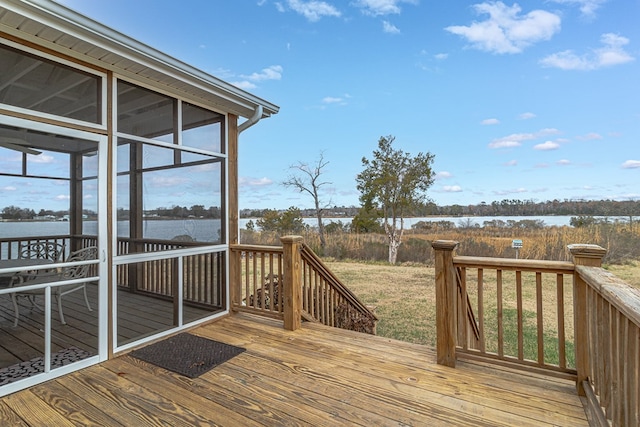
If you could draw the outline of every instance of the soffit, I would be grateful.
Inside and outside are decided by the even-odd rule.
[[[114,72],[154,87],[158,87],[169,93],[208,105],[224,112],[229,112],[245,118],[251,117],[258,106],[263,106],[263,118],[278,113],[279,107],[135,40],[54,2],[47,0],[3,0],[0,4],[0,30],[30,42]]]

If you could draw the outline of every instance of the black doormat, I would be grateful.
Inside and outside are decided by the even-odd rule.
[[[23,362],[0,369],[0,386],[4,385],[44,372],[44,357],[38,357],[27,361]],[[91,356],[91,354],[79,348],[73,346],[51,354],[51,369],[58,368]]]
[[[245,351],[245,349],[186,333],[183,333],[129,353],[131,356],[163,368],[191,378],[195,378],[241,353]]]

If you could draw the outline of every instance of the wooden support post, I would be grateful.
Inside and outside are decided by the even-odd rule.
[[[229,293],[230,305],[229,309],[233,311],[237,309],[237,307],[241,306],[242,301],[242,252],[231,250],[229,252]]]
[[[585,396],[585,391],[583,382],[588,380],[589,370],[589,347],[588,325],[589,319],[587,295],[587,283],[576,273],[574,273],[574,325],[575,343],[577,379],[576,386],[578,395]],[[573,256],[575,265],[600,267],[603,259],[606,253],[605,249],[597,245],[585,244],[572,244],[567,247]]]
[[[283,288],[282,290],[284,298],[284,329],[293,331],[301,327],[302,296],[301,291],[302,276],[301,269],[301,244],[304,239],[300,236],[284,236],[280,238],[283,245]]]
[[[453,264],[453,253],[458,243],[454,241],[439,240],[432,242],[432,246],[435,251],[436,308],[437,348],[437,363],[443,365],[451,367],[455,367],[456,362],[457,312],[457,293],[455,277],[455,272]]]

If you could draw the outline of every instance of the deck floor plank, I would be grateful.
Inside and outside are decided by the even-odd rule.
[[[7,402],[2,401],[0,404],[0,419],[4,425],[15,427],[28,427],[28,424],[14,412]]]
[[[434,351],[428,347],[306,323],[297,331],[284,331],[281,321],[244,314],[235,314],[190,331],[197,335],[246,348],[245,352],[195,379],[184,377],[126,355],[82,370],[0,399],[0,417],[15,417],[28,421],[28,425],[40,425],[14,409],[15,403],[30,404],[46,412],[46,404],[58,416],[79,423],[85,416],[88,424],[148,426],[154,425],[293,426],[341,425],[382,426],[402,425],[415,426],[588,426],[582,404],[571,382],[468,361],[460,362],[455,369],[437,365]],[[87,407],[86,413],[78,413],[78,409]]]
[[[416,369],[388,361],[388,353],[397,351],[404,343],[396,342],[384,352],[375,351],[364,358],[357,357],[351,345],[321,347],[313,336],[307,336],[307,328],[288,334],[271,335],[275,328],[261,329],[254,323],[245,325],[245,330],[239,335],[240,341],[230,344],[247,346],[246,337],[253,337],[254,350],[275,360],[284,360],[288,358],[300,363],[309,362],[311,354],[319,354],[318,360],[312,360],[313,366],[301,366],[308,374],[330,370],[332,379],[339,378],[339,382],[350,383],[352,390],[367,394],[376,394],[381,399],[385,396],[397,405],[403,406],[397,399],[414,399],[413,411],[423,410],[422,416],[433,411],[432,401],[437,401],[442,407],[454,410],[465,404],[464,413],[480,413],[483,419],[489,419],[494,423],[529,425],[534,426],[543,425],[549,411],[555,412],[558,418],[571,425],[574,418],[584,417],[584,413],[580,401],[576,398],[576,405],[569,407],[551,402],[544,396],[538,396],[530,390],[520,393],[489,386],[478,385],[477,373],[473,372],[471,377],[463,370],[446,368],[435,364],[435,356],[423,361],[423,366],[429,366],[434,372]],[[206,329],[210,338],[229,341],[235,338],[233,329]],[[269,343],[263,348],[254,346],[261,342]],[[388,397],[384,391],[390,388],[394,391]],[[285,347],[281,348],[273,342],[281,342]],[[335,365],[336,359],[343,363]],[[324,362],[324,357],[331,362]],[[506,412],[508,419],[503,418]],[[295,346],[290,345],[295,340]]]
[[[51,405],[41,399],[29,390],[26,390],[21,392],[12,394],[3,398],[4,403],[11,407],[14,412],[31,427],[48,427],[53,426],[60,427],[75,426],[75,424],[53,409]]]
[[[92,405],[87,404],[83,397],[78,395],[58,382],[53,381],[47,383],[38,385],[30,389],[31,392],[47,403],[59,413],[77,425],[84,426],[110,426],[114,427],[119,426],[127,427],[106,414],[105,412]]]

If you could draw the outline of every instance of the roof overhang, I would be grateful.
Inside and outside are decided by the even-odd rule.
[[[137,81],[141,81],[154,87],[158,87],[170,93],[246,118],[252,117],[259,106],[263,108],[262,119],[279,112],[279,107],[209,74],[202,71],[55,2],[48,0],[1,0],[0,5],[0,31],[13,36]]]

